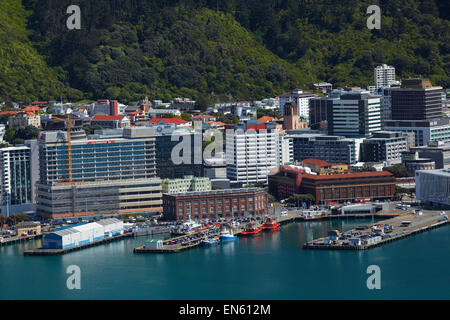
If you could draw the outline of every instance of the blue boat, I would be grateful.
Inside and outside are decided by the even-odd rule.
[[[222,242],[227,241],[233,241],[237,239],[237,236],[233,235],[234,234],[230,231],[232,230],[223,229],[220,234],[220,239]]]
[[[205,246],[209,247],[217,245],[219,243],[219,239],[217,237],[215,238],[207,238],[203,240],[201,241],[203,242],[201,242],[203,246]]]

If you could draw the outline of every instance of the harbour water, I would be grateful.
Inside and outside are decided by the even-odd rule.
[[[175,254],[134,254],[132,249],[142,245],[148,237],[131,238],[93,247],[59,256],[41,257],[23,257],[23,250],[41,246],[40,240],[0,247],[0,299],[212,299],[412,299],[450,299],[450,275],[448,271],[450,256],[448,245],[450,238],[450,226],[446,226],[366,251],[351,251],[303,250],[302,245],[306,241],[325,236],[330,229],[347,230],[362,224],[370,224],[371,220],[352,219],[331,221],[299,222],[282,226],[280,231],[273,233],[262,233],[256,237],[240,238],[235,242],[208,248],[198,248]],[[81,290],[69,290],[65,284],[70,275],[65,272],[69,265],[78,265],[81,271]],[[368,290],[366,283],[369,276],[366,271],[369,265],[378,265],[381,270],[381,290]]]

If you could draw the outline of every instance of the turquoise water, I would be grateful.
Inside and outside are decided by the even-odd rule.
[[[23,250],[40,246],[40,240],[0,248],[0,299],[311,299],[450,299],[449,250],[450,226],[443,227],[363,252],[349,251],[324,251],[302,250],[303,242],[325,235],[329,229],[348,229],[371,221],[367,220],[340,221],[302,222],[283,226],[279,232],[262,234],[253,238],[240,238],[235,242],[209,248],[199,248],[176,254],[143,255],[133,254],[133,248],[142,245],[147,238],[143,237],[122,240],[60,256],[48,257],[23,257]],[[81,270],[81,290],[69,290],[66,286],[66,268],[70,265],[78,265]],[[368,276],[365,271],[369,265],[378,265],[381,269],[381,290],[368,290],[366,284]]]

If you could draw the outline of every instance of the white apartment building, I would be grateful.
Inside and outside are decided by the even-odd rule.
[[[374,70],[374,81],[376,89],[382,88],[385,87],[389,87],[393,84],[396,83],[395,76],[395,69],[394,67],[383,64],[383,65],[375,67]]]
[[[308,120],[309,116],[309,100],[317,96],[309,92],[305,92],[300,89],[295,89],[290,93],[285,93],[279,96],[280,115],[284,115],[284,105],[288,102],[295,102],[298,108],[299,118],[302,117]]]
[[[277,159],[277,166],[279,166],[293,163],[293,143],[292,138],[289,137],[285,134],[279,134],[278,137]]]
[[[6,130],[5,126],[4,124],[0,124],[0,143],[2,143],[5,141],[3,140]]]
[[[226,152],[227,176],[230,180],[242,182],[245,185],[253,184],[258,182],[267,183],[267,178],[271,168],[276,167],[278,162],[278,132],[274,124],[261,124],[254,121],[248,121],[246,124],[234,126],[236,128],[227,130],[226,135]]]

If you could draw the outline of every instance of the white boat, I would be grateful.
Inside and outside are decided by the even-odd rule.
[[[224,228],[224,229],[221,230],[220,236],[220,240],[223,241],[233,241],[237,239],[237,237],[229,230]]]

